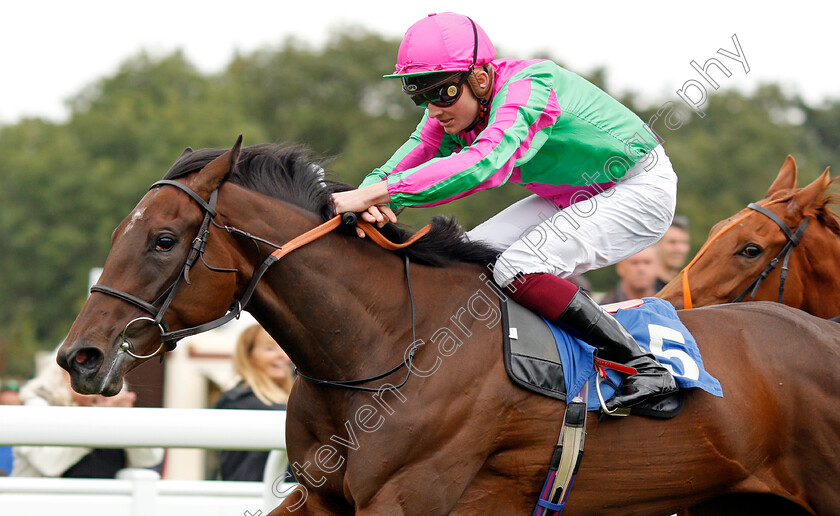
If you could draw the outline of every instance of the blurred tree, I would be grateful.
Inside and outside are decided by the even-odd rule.
[[[322,50],[312,50],[290,39],[279,51],[266,49],[234,59],[227,71],[228,84],[240,100],[243,111],[250,119],[259,121],[272,141],[305,143],[320,155],[336,157],[333,168],[341,171],[346,181],[353,182],[386,159],[404,140],[416,124],[415,115],[404,102],[397,83],[383,81],[380,76],[392,69],[398,43],[351,28],[334,35]]]
[[[2,341],[19,343],[26,350],[34,349],[37,345],[56,346],[62,337],[62,318],[56,319],[56,314],[63,314],[64,323],[84,292],[88,270],[91,236],[110,233],[102,224],[102,197],[98,178],[101,169],[93,166],[76,138],[59,126],[32,120],[2,129],[0,133],[0,152],[6,157],[0,164],[4,187],[0,192],[0,230],[5,235],[1,263],[4,277],[0,284],[0,325],[4,330]],[[88,184],[78,180],[83,173],[87,175]]]
[[[253,143],[266,138],[260,126],[242,112],[233,91],[223,86],[224,80],[218,77],[204,77],[185,60],[180,51],[155,61],[144,53],[125,61],[115,76],[103,79],[91,85],[71,101],[72,117],[66,129],[77,136],[92,159],[102,161],[114,170],[113,179],[129,189],[128,194],[137,199],[153,180],[160,178],[168,167],[187,145],[196,148],[230,146],[239,134],[247,134]]]
[[[833,165],[840,168],[840,101],[826,101],[816,108],[808,106],[800,100],[798,106],[805,116],[803,127],[806,131],[801,137],[803,138],[815,148],[815,152],[819,152],[822,158],[817,164],[818,168]]]

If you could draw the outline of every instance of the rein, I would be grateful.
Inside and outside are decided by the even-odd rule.
[[[688,271],[705,252],[711,244],[727,231],[746,218],[757,212],[770,218],[781,230],[785,234],[787,242],[776,257],[772,259],[761,273],[737,296],[730,302],[739,302],[751,291],[750,298],[754,297],[763,280],[778,266],[781,258],[783,262],[780,274],[779,294],[777,302],[782,302],[790,255],[793,249],[799,244],[808,224],[809,219],[805,218],[794,232],[775,214],[763,206],[756,203],[750,203],[747,207],[754,211],[747,213],[731,222],[703,246],[695,257],[681,272],[684,303],[684,308],[689,309],[693,307],[688,276]]]
[[[411,286],[409,266],[409,259],[405,255],[405,272],[408,288],[411,311],[412,341],[412,346],[405,356],[404,361],[388,371],[372,377],[355,380],[329,380],[317,379],[304,374],[298,369],[296,369],[297,374],[308,381],[318,384],[341,388],[345,388],[371,392],[380,392],[381,388],[372,388],[359,386],[359,385],[384,378],[398,371],[403,367],[411,363],[418,348],[416,333],[416,323],[415,304]],[[401,383],[392,388],[398,389],[405,385],[411,373],[410,364],[409,369]],[[363,221],[359,221],[365,223],[361,225],[369,223]],[[389,240],[388,243],[394,245]]]
[[[218,190],[213,190],[208,203],[184,183],[171,180],[160,180],[151,185],[150,189],[162,186],[174,186],[189,195],[204,210],[204,218],[185,262],[175,281],[152,304],[133,295],[105,285],[98,284],[91,287],[91,293],[100,293],[112,296],[134,305],[153,316],[136,318],[127,323],[121,334],[120,349],[136,359],[147,359],[174,349],[178,340],[216,328],[238,317],[251,298],[260,280],[269,268],[287,254],[330,233],[342,224],[357,225],[376,243],[387,250],[397,250],[407,247],[428,233],[431,225],[425,226],[403,243],[395,243],[388,240],[370,223],[357,219],[355,212],[338,215],[280,246],[234,227],[217,225],[213,220],[217,214],[216,205]],[[204,262],[203,255],[210,236],[209,227],[211,223],[229,233],[265,243],[276,249],[256,269],[240,300],[235,300],[224,316],[194,327],[171,331],[163,317],[176,295],[179,287],[182,283],[190,284],[189,271],[200,258],[210,270],[218,272],[236,272],[236,270],[211,267]],[[148,321],[157,326],[160,332],[161,345],[150,355],[138,355],[133,352],[126,334],[129,327],[137,321]],[[299,375],[313,383],[369,391],[379,390],[356,385],[386,377],[409,364],[409,372],[399,387],[405,384],[410,374],[410,364],[418,346],[414,345],[399,365],[382,374],[359,380],[340,381],[315,379],[298,371]],[[413,342],[416,342],[416,329],[415,308],[409,273],[409,259],[405,256],[405,269],[411,308]]]

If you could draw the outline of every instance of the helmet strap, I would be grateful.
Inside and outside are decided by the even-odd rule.
[[[488,74],[489,78],[487,85],[482,89],[473,70],[468,78],[468,82],[473,93],[479,103],[479,111],[475,120],[464,130],[467,132],[471,131],[480,124],[486,122],[489,114],[490,102],[492,97],[494,78],[494,67],[492,65],[481,67]]]

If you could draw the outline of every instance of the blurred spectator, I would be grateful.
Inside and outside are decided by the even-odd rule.
[[[32,477],[102,478],[114,478],[119,470],[128,467],[152,467],[161,463],[164,456],[164,449],[158,448],[95,449],[81,447],[33,446],[17,446],[13,448],[14,458],[14,465],[11,476]],[[137,395],[124,388],[120,393],[112,397],[97,395],[84,395],[74,392],[71,386],[69,375],[53,359],[38,376],[25,384],[21,389],[20,397],[26,406],[132,407]]]
[[[14,381],[10,381],[0,384],[0,405],[21,405],[21,401],[18,392],[18,384]],[[11,446],[0,446],[0,477],[7,476],[11,473],[13,465],[13,451]]]
[[[21,405],[22,403],[19,394],[19,383],[15,380],[9,380],[0,384],[0,405]]]
[[[233,363],[239,380],[235,387],[222,393],[214,407],[219,409],[284,410],[294,380],[292,364],[288,356],[264,329],[258,325],[254,325],[242,332],[236,344]],[[221,451],[219,456],[221,480],[252,481],[262,481],[267,457],[269,451]]]
[[[655,247],[649,247],[615,264],[616,271],[620,278],[618,285],[613,291],[607,293],[601,300],[601,304],[606,304],[652,296],[656,292],[654,288],[657,266],[657,255]]]
[[[657,277],[654,287],[655,292],[659,292],[666,284],[675,278],[685,265],[690,249],[688,217],[677,215],[664,235],[654,246],[657,251],[658,259]]]
[[[575,285],[588,292],[592,292],[592,286],[590,281],[583,275],[575,275],[565,278],[569,281]]]

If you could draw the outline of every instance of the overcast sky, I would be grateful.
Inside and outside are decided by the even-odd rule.
[[[114,74],[121,62],[144,49],[157,57],[179,49],[204,73],[220,72],[236,52],[249,52],[262,47],[276,48],[289,36],[319,46],[340,26],[356,25],[396,39],[415,21],[431,12],[452,10],[469,15],[484,28],[506,57],[527,57],[546,50],[572,70],[584,74],[601,65],[608,70],[608,87],[614,94],[631,89],[652,103],[678,99],[677,92],[688,81],[701,79],[690,63],[693,59],[701,66],[715,56],[732,75],[728,78],[716,67],[710,73],[723,89],[738,88],[750,93],[760,81],[774,81],[816,105],[825,98],[840,99],[840,68],[838,64],[840,3],[814,1],[749,3],[754,9],[733,1],[645,2],[490,1],[463,3],[448,1],[377,2],[356,0],[292,2],[276,0],[191,1],[149,0],[138,2],[79,0],[72,2],[31,0],[3,3],[0,48],[2,59],[0,87],[0,123],[14,123],[22,117],[36,116],[61,121],[67,117],[65,101],[99,78]],[[718,54],[720,48],[735,54],[734,34],[738,40],[750,71],[734,59]]]

